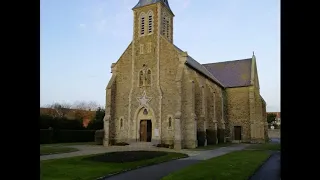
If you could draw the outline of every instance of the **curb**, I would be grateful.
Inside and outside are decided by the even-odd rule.
[[[108,174],[108,175],[97,178],[96,180],[104,180],[113,176],[114,176],[130,171],[139,169],[145,167],[155,165],[161,164],[167,162],[176,160],[181,159],[188,158],[189,156],[185,157],[179,158],[175,158],[161,162],[157,163],[153,163],[140,166],[135,167],[130,169],[128,169],[118,172],[112,174]]]

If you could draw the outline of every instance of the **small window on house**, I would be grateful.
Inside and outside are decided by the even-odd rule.
[[[143,78],[144,74],[142,70],[141,70],[139,74],[139,86],[143,86]]]
[[[150,68],[147,72],[146,80],[146,84],[149,85],[151,84],[151,71]]]
[[[149,12],[148,15],[148,32],[149,34],[152,33],[153,29],[153,16],[152,12]]]
[[[168,122],[169,120],[168,124],[170,125],[168,125],[170,129],[172,126],[172,118],[170,116]]]

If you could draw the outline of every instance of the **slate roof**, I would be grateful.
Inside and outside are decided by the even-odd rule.
[[[168,2],[168,0],[139,0],[139,1],[136,6],[133,7],[133,9],[140,7],[141,7],[152,4],[160,2],[162,2],[171,12],[173,14]]]
[[[222,83],[209,72],[205,67],[195,60],[190,56],[188,55],[187,59],[186,64],[190,66],[194,69],[201,73],[218,84],[219,85],[223,87],[225,87]],[[181,49],[174,45],[175,48],[180,52],[185,52],[181,50]]]
[[[251,75],[252,61],[252,58],[238,60],[222,62],[215,63],[203,64],[204,67],[216,78],[227,88],[230,87],[237,87],[250,86],[251,84]]]

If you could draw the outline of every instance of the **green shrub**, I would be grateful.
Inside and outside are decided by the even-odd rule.
[[[54,130],[46,129],[44,130],[40,130],[40,144],[58,143],[62,143],[81,142],[93,142],[94,140],[95,131],[93,130],[58,130],[52,129]]]
[[[99,145],[102,145],[103,143],[104,133],[104,129],[100,129],[100,130],[95,131],[95,143]]]
[[[47,115],[40,115],[39,120],[39,125],[40,129],[47,129],[50,127],[54,128],[52,129],[56,129],[75,130],[85,130],[85,128],[83,126],[82,120],[81,119],[77,119],[71,120],[64,117],[54,117]]]
[[[91,121],[90,121],[87,127],[88,130],[97,130],[105,128],[103,126],[103,121],[93,120]]]
[[[40,129],[40,144],[47,144],[52,143],[53,137],[53,131],[49,129]]]
[[[204,146],[206,138],[206,133],[203,131],[198,131],[197,134],[198,146]]]
[[[207,129],[206,132],[207,140],[207,144],[210,145],[215,145],[217,142],[217,131],[213,130],[211,130]]]
[[[95,131],[93,130],[54,130],[54,141],[57,143],[62,143],[79,142],[93,142],[94,140]]]

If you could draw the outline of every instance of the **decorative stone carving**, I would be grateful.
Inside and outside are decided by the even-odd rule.
[[[138,97],[137,99],[141,107],[142,106],[148,106],[148,104],[151,100],[152,98],[146,96],[146,91],[144,91],[141,97]]]

